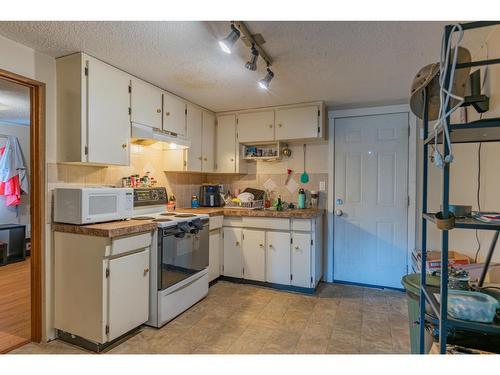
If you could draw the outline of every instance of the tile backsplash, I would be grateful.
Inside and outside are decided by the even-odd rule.
[[[132,152],[130,166],[112,166],[106,167],[69,164],[48,164],[47,178],[49,193],[54,187],[71,186],[121,186],[121,178],[133,174],[143,175],[148,171],[157,180],[159,186],[165,186],[169,195],[174,193],[177,199],[177,207],[190,207],[191,195],[199,195],[199,186],[203,183],[223,184],[225,191],[238,189],[243,190],[248,187],[266,190],[265,186],[269,186],[287,202],[297,202],[298,189],[302,187],[307,190],[319,190],[320,181],[324,181],[326,186],[328,179],[328,173],[309,173],[310,179],[307,184],[300,184],[300,173],[292,173],[289,184],[285,185],[287,173],[274,173],[270,174],[260,173],[241,175],[189,173],[164,172],[165,152],[151,148],[143,147],[139,152]],[[326,190],[320,193],[319,207],[326,208]],[[51,201],[52,193],[48,195]]]

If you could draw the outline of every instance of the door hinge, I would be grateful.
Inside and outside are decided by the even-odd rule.
[[[311,238],[311,245],[313,245],[313,240]]]
[[[128,114],[131,115],[132,111],[130,106],[128,109]]]
[[[310,279],[311,285],[313,284],[313,279],[312,275]]]
[[[90,68],[86,67],[85,66],[84,71],[85,76],[88,76],[89,74],[89,69]]]
[[[317,112],[318,114],[318,118],[320,115],[320,110],[318,110]]]
[[[187,115],[188,111],[186,107],[185,111],[185,115]]]
[[[239,135],[237,131],[236,135],[236,139],[239,139]]]
[[[236,124],[240,123],[239,122],[239,119],[237,117],[236,119]]]
[[[105,275],[106,278],[109,278],[110,274],[110,272],[109,268],[106,268]]]
[[[84,149],[84,154],[87,155],[88,155],[88,146],[85,146]]]
[[[184,167],[185,166],[187,166],[187,162],[185,159],[183,162]]]
[[[242,240],[244,240],[244,234],[242,232]]]
[[[320,132],[320,127],[318,125],[317,131],[319,135]]]
[[[290,280],[293,280],[293,276],[294,275],[290,274]]]
[[[109,334],[110,330],[110,329],[109,325],[106,325],[105,328],[105,333],[108,334]]]
[[[245,273],[245,269],[243,266],[242,271],[243,276]]]
[[[215,164],[215,168],[217,171],[218,167],[217,163],[215,163]]]
[[[293,238],[290,238],[290,243],[293,244]]]
[[[408,196],[407,205],[409,208],[410,204],[410,196]]]
[[[131,93],[132,92],[132,88],[129,84],[128,88],[128,92]]]

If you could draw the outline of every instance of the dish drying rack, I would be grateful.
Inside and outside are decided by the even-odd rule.
[[[248,209],[250,210],[255,209],[263,209],[264,207],[264,200],[255,200],[248,202],[233,202],[231,198],[227,198],[225,199],[224,200],[225,204],[225,208],[229,208]]]

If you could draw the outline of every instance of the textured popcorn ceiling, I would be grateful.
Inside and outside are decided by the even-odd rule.
[[[327,104],[338,108],[402,102],[408,102],[409,88],[414,75],[423,65],[438,60],[441,36],[444,22],[268,22],[247,22],[250,32],[262,34],[267,42],[263,47],[274,60],[273,69],[276,75],[269,92],[265,92],[257,87],[257,81],[264,76],[265,67],[259,58],[259,72],[251,72],[243,68],[250,52],[240,40],[233,55],[226,55],[217,47],[217,40],[225,36],[229,29],[229,22],[0,22],[0,34],[51,56],[57,57],[79,51],[84,51],[211,110],[220,111],[320,100],[325,100]]]

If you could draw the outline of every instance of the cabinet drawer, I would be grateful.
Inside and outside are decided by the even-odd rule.
[[[292,230],[297,231],[313,231],[312,220],[308,219],[292,219]]]
[[[290,230],[290,219],[282,218],[272,218],[250,217],[243,217],[243,226],[250,228],[260,228],[274,230],[286,230],[286,231]]]
[[[224,217],[223,220],[223,226],[226,227],[241,227],[243,226],[243,222],[242,217]]]
[[[224,218],[222,217],[224,216],[215,216],[209,218],[209,230],[217,229],[222,227]]]
[[[152,237],[151,231],[146,233],[114,239],[112,240],[111,245],[111,253],[108,255],[114,256],[128,252],[148,247],[151,245]]]

